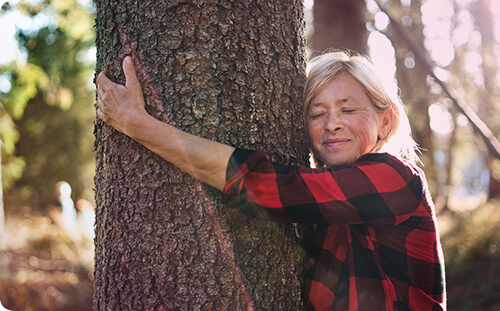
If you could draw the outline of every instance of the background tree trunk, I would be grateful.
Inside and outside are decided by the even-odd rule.
[[[301,293],[304,255],[301,228],[248,219],[239,212],[222,207],[220,194],[181,172],[135,142],[98,121],[95,127],[96,174],[95,181],[96,212],[95,277],[94,310],[245,310],[254,305],[257,309],[299,310],[303,307]],[[96,22],[97,72],[106,69],[113,80],[124,83],[121,62],[125,55],[132,54],[145,95],[147,110],[158,119],[172,124],[188,132],[235,146],[260,149],[268,153],[273,160],[288,164],[306,165],[307,161],[307,147],[304,137],[301,94],[305,75],[302,1],[207,1],[168,1],[98,0]]]
[[[396,78],[401,91],[403,101],[408,109],[413,136],[420,148],[425,151],[419,156],[426,170],[427,179],[432,193],[435,195],[437,187],[435,183],[437,179],[437,174],[433,156],[434,150],[432,139],[432,132],[430,126],[430,120],[428,112],[429,107],[433,102],[433,96],[427,84],[427,72],[423,63],[421,64],[414,54],[404,42],[405,42],[397,32],[392,32],[390,26],[388,29],[389,37],[395,49],[396,63]],[[401,5],[401,0],[391,0],[389,3],[391,8],[391,12],[396,13],[392,17],[399,21],[404,15],[411,20],[410,26],[406,26],[408,31],[413,35],[412,38],[417,47],[422,51],[427,51],[424,47],[424,27],[422,23],[421,1],[417,0],[411,1],[411,5],[407,7]],[[414,66],[407,66],[408,59],[414,62]]]
[[[478,114],[484,122],[488,124],[491,129],[494,133],[500,133],[500,127],[498,124],[498,105],[494,105],[495,99],[500,97],[500,93],[496,85],[496,73],[499,68],[500,62],[495,55],[494,21],[490,7],[490,0],[477,0],[471,4],[471,12],[474,19],[474,23],[481,35],[481,41],[480,52],[482,60],[481,66],[484,82],[483,87],[479,87],[478,104]],[[500,197],[500,177],[493,167],[495,160],[491,153],[487,153],[486,157],[490,175],[489,184],[489,198]]]
[[[367,42],[368,32],[366,28],[367,15],[365,1],[363,0],[314,0],[313,13],[314,16],[313,23],[314,32],[312,40],[312,51],[313,56],[320,54],[326,49],[331,48],[337,48],[339,49],[346,48],[367,54],[368,52]]]

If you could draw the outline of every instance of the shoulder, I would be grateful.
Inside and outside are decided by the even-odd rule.
[[[426,188],[426,182],[424,174],[420,168],[413,164],[388,153],[371,153],[361,156],[352,166],[361,171],[375,181],[378,185],[382,185],[387,188],[395,189],[404,187],[408,187],[418,197],[422,197],[423,194]]]
[[[394,170],[402,175],[415,176],[422,176],[423,172],[420,168],[408,161],[400,158],[388,153],[370,153],[362,156],[352,165],[362,169],[368,167],[375,167],[379,169]]]

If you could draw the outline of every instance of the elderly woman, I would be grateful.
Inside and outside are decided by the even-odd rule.
[[[98,76],[98,117],[110,126],[127,135],[196,178],[224,192],[227,206],[238,208],[248,215],[282,222],[311,223],[317,225],[311,241],[315,265],[308,273],[305,283],[305,304],[312,310],[446,310],[444,266],[435,213],[423,172],[411,162],[416,161],[415,149],[403,105],[396,94],[390,95],[388,89],[376,75],[372,64],[364,57],[343,52],[330,52],[315,58],[310,64],[305,90],[304,116],[312,154],[318,168],[294,167],[271,163],[263,152],[235,148],[191,135],[155,119],[146,112],[141,88],[130,57],[125,58],[123,65],[126,81],[125,87],[109,81],[104,72]]]

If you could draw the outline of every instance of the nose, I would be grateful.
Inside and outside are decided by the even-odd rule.
[[[330,113],[326,119],[325,122],[325,127],[324,125],[325,130],[332,133],[336,133],[343,129],[344,126],[342,121],[340,117],[333,113]]]

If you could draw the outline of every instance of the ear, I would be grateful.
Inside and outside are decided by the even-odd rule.
[[[380,115],[380,126],[378,136],[379,139],[385,139],[389,134],[393,124],[394,113],[393,113],[392,109],[389,109],[385,111]]]

